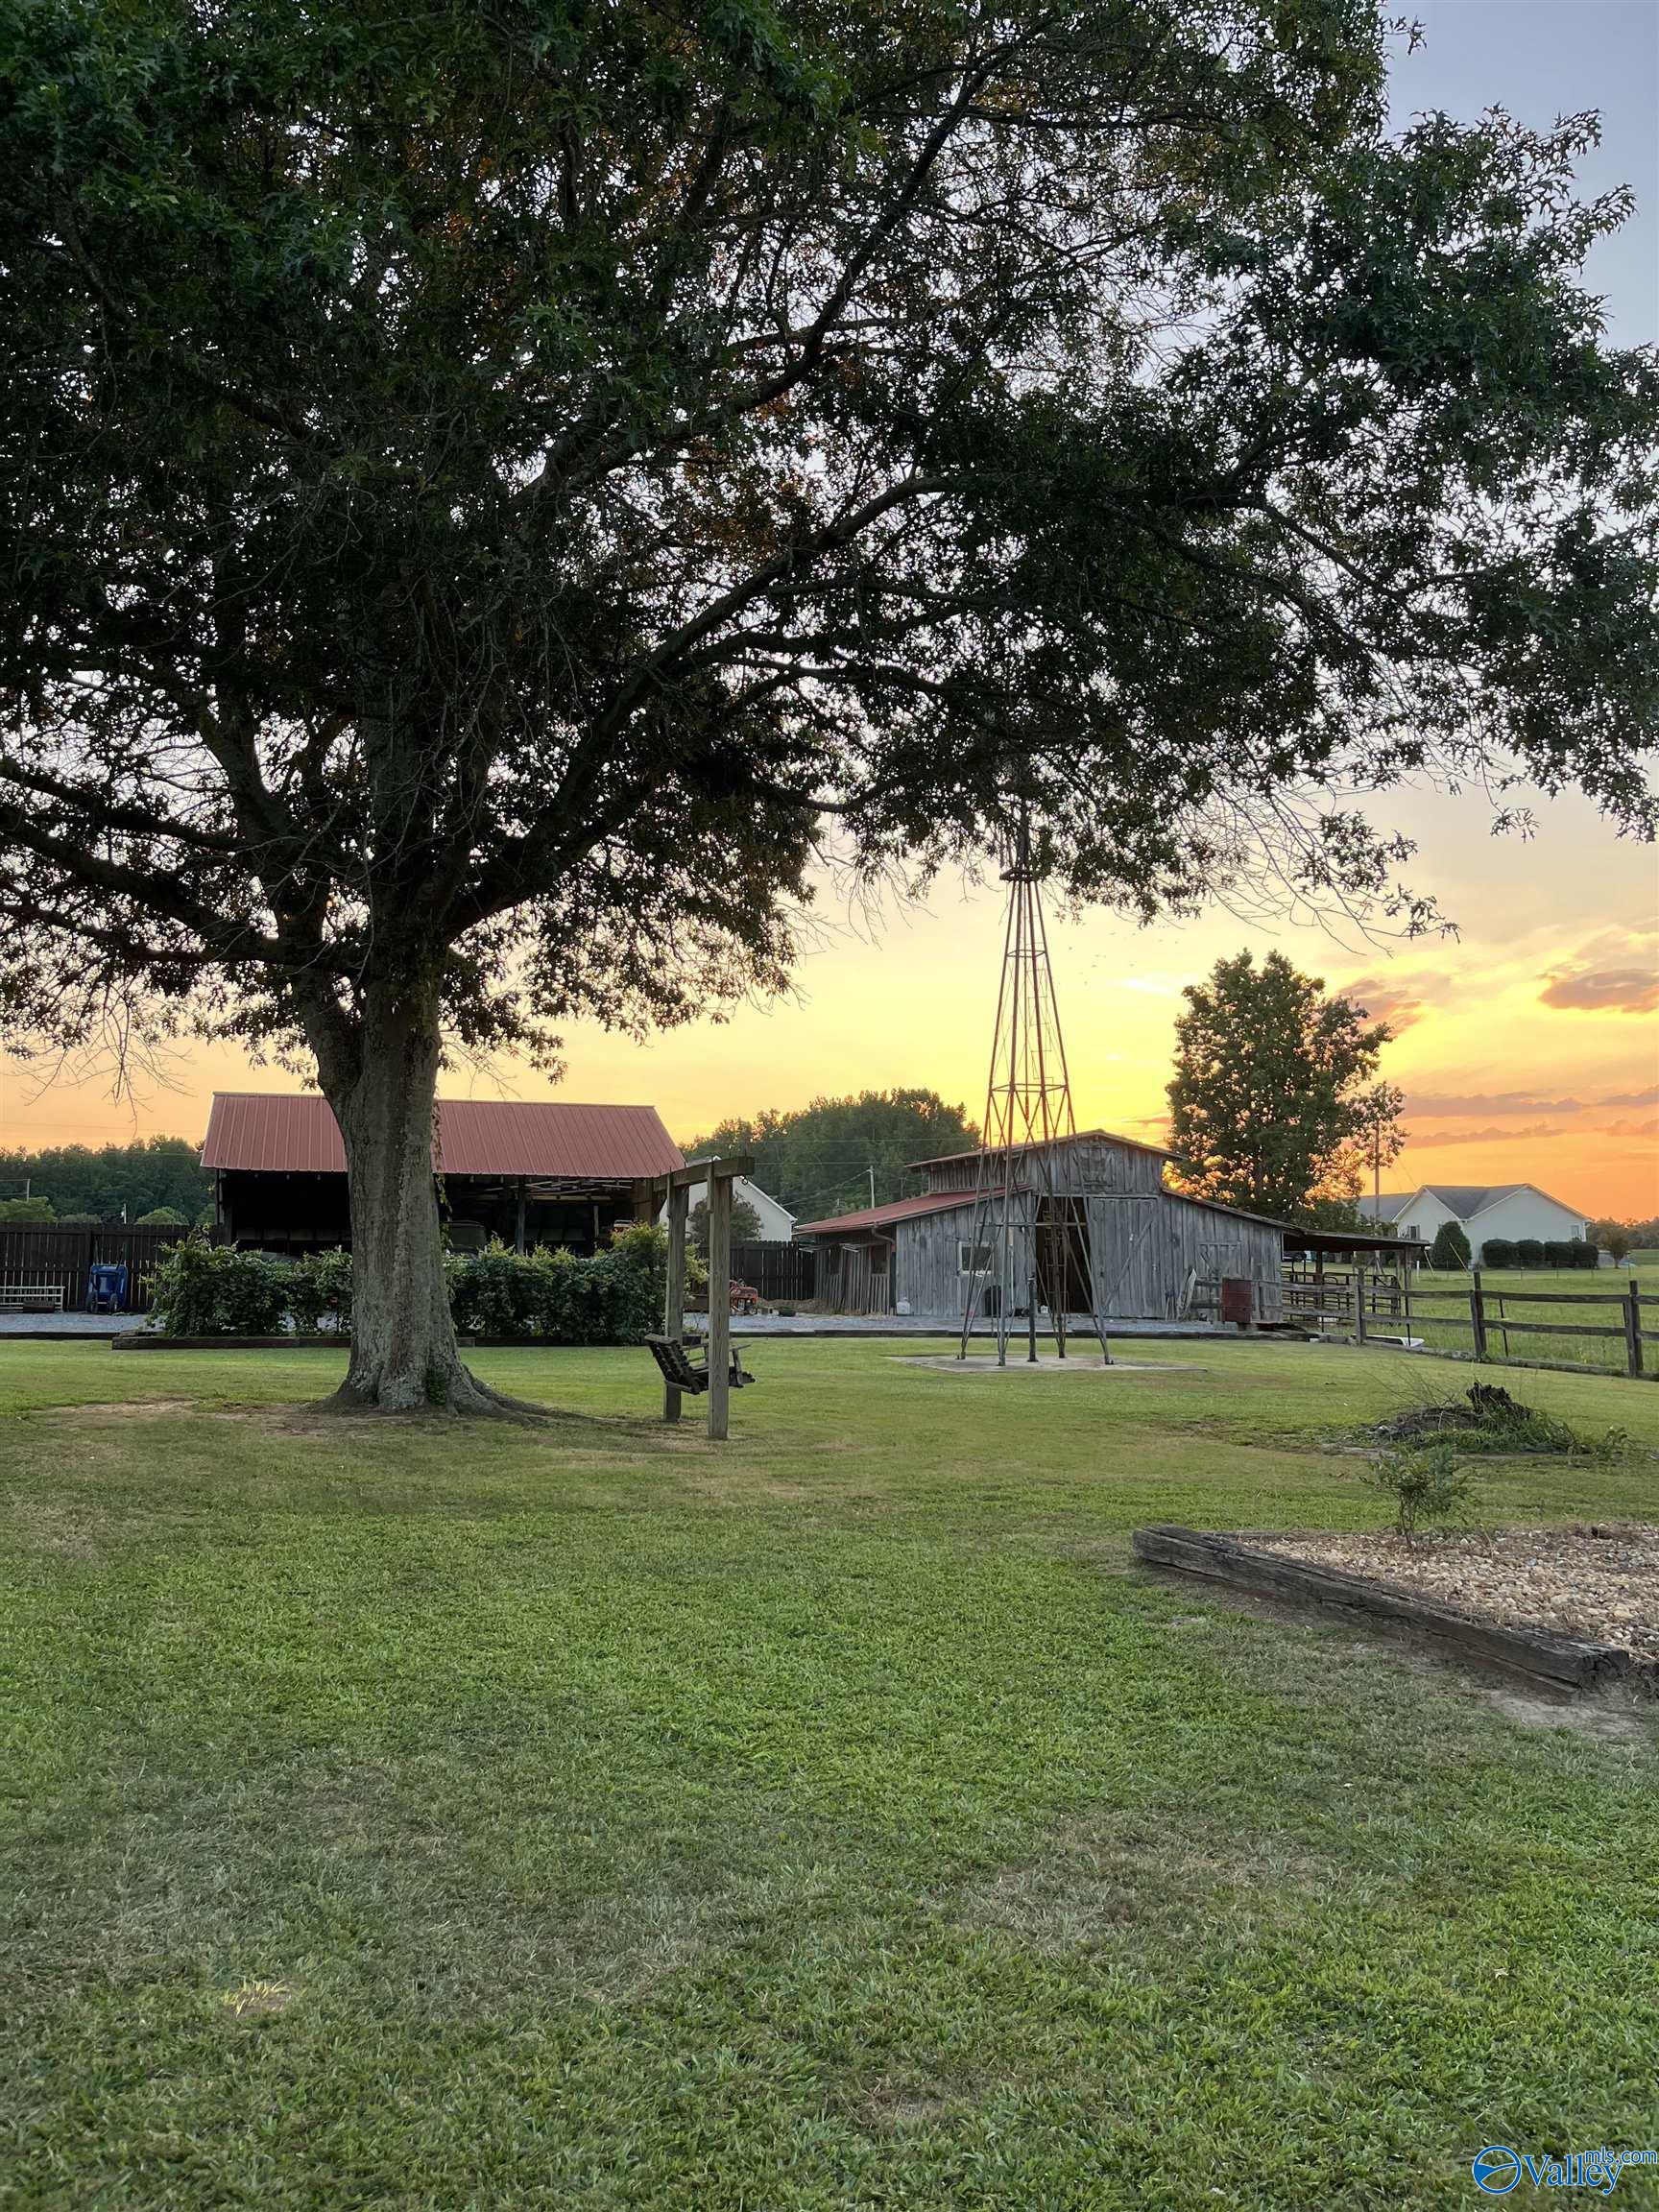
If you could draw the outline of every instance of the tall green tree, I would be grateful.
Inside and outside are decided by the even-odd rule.
[[[31,1195],[0,1200],[0,1225],[48,1224],[59,1219],[57,1209],[48,1197]]]
[[[1471,1264],[1472,1249],[1469,1238],[1459,1223],[1449,1219],[1440,1224],[1431,1242],[1429,1264],[1437,1271],[1455,1272],[1468,1268]]]
[[[755,1182],[801,1219],[817,1219],[871,1205],[916,1194],[921,1186],[908,1167],[917,1160],[977,1147],[980,1132],[962,1108],[925,1089],[900,1089],[816,1100],[801,1110],[764,1112],[753,1119],[733,1118],[683,1148],[690,1160],[722,1152],[753,1155]]]
[[[927,873],[993,849],[1016,787],[1066,890],[1146,916],[1247,878],[1414,911],[1349,795],[1424,772],[1578,784],[1625,824],[1650,823],[1639,757],[1655,733],[1654,361],[1610,348],[1579,266],[1625,203],[1575,199],[1571,169],[1594,124],[1386,125],[1387,27],[1371,0],[921,0],[900,11],[866,0],[5,0],[0,26],[0,1012],[14,1041],[130,1044],[148,1022],[250,1038],[312,1063],[347,1144],[358,1271],[349,1402],[489,1409],[459,1358],[444,1290],[428,1140],[445,1048],[553,1047],[572,1013],[637,1028],[781,982],[822,830],[859,871]]]
[[[1259,966],[1249,950],[1216,962],[1206,983],[1186,987],[1187,1011],[1176,1022],[1175,1073],[1168,1087],[1171,1145],[1180,1158],[1183,1187],[1221,1202],[1292,1220],[1353,1210],[1363,1168],[1375,1153],[1396,1154],[1401,1094],[1375,1081],[1381,1050],[1391,1033],[1343,996],[1326,997],[1322,979],[1302,974],[1280,951],[1269,952]]]
[[[762,1238],[762,1226],[757,1213],[751,1203],[734,1192],[731,1212],[731,1238],[733,1243],[757,1240]],[[703,1261],[708,1261],[710,1238],[709,1211],[707,1197],[699,1200],[689,1209],[687,1224],[691,1246]]]

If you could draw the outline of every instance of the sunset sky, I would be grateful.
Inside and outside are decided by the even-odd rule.
[[[1159,1128],[1180,992],[1223,953],[1276,945],[1395,1026],[1383,1069],[1407,1093],[1409,1145],[1388,1183],[1531,1181],[1590,1214],[1647,1214],[1659,1211],[1659,867],[1653,848],[1619,841],[1582,802],[1541,803],[1533,840],[1491,837],[1484,800],[1410,793],[1385,815],[1420,843],[1410,880],[1434,894],[1460,933],[1386,948],[1300,923],[1250,928],[1224,913],[1143,931],[1101,915],[1051,930],[1078,1117],[1135,1134]],[[998,896],[942,881],[925,910],[888,911],[876,930],[825,891],[819,942],[800,968],[796,998],[640,1046],[584,1027],[568,1035],[562,1097],[655,1103],[677,1137],[686,1138],[729,1114],[803,1104],[816,1094],[925,1084],[980,1110],[1001,939]],[[1659,6],[1652,0],[1416,0],[1428,45],[1396,69],[1398,111],[1439,106],[1467,118],[1497,103],[1535,125],[1591,107],[1602,110],[1604,142],[1583,171],[1587,189],[1631,184],[1640,213],[1591,267],[1615,336],[1625,342],[1659,342]],[[212,1089],[293,1089],[293,1079],[215,1048],[181,1058],[173,1087],[149,1086],[135,1102],[112,1102],[106,1078],[41,1088],[36,1072],[0,1063],[0,1145],[95,1142],[159,1131],[200,1137]],[[509,1066],[490,1079],[448,1078],[449,1094],[543,1095],[543,1080]]]

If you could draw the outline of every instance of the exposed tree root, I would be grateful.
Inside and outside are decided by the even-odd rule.
[[[350,1371],[336,1392],[317,1405],[314,1411],[346,1415],[428,1415],[434,1418],[501,1420],[536,1426],[558,1417],[555,1409],[495,1391],[477,1378],[458,1359],[434,1362],[419,1375],[400,1372],[377,1377]]]

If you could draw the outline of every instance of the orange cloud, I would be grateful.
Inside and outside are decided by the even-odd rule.
[[[1406,1112],[1443,1118],[1503,1115],[1572,1115],[1591,1110],[1591,1103],[1575,1098],[1543,1098],[1528,1091],[1499,1094],[1407,1094]],[[1641,1099],[1627,1098],[1601,1102],[1608,1104],[1646,1103]]]
[[[1342,987],[1337,994],[1360,1007],[1372,1021],[1386,1022],[1396,1038],[1422,1020],[1431,1005],[1444,1002],[1448,993],[1448,978],[1430,974],[1406,974],[1394,978],[1367,976]]]
[[[1528,1140],[1553,1139],[1568,1134],[1561,1126],[1546,1122],[1539,1122],[1527,1126],[1491,1126],[1424,1133],[1412,1128],[1408,1139],[1410,1150],[1437,1149],[1473,1143],[1494,1143]]]
[[[1558,1008],[1600,1012],[1638,1014],[1659,1010],[1659,972],[1649,968],[1570,970],[1551,974],[1539,997],[1542,1003]]]

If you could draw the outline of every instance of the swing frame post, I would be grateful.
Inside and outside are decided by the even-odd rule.
[[[689,1188],[685,1186],[670,1187],[667,1197],[667,1256],[663,1324],[663,1334],[674,1342],[683,1342],[686,1273],[686,1235],[689,1208]],[[674,1425],[682,1418],[683,1393],[675,1384],[664,1382],[663,1422]]]
[[[742,1155],[693,1163],[672,1172],[662,1186],[666,1200],[667,1260],[662,1335],[674,1343],[684,1343],[690,1191],[707,1183],[709,1225],[708,1385],[708,1433],[711,1439],[724,1440],[729,1432],[731,1336],[731,1230],[733,1183],[753,1171],[753,1156]],[[664,1382],[663,1423],[676,1424],[681,1418],[684,1393],[675,1383]]]

